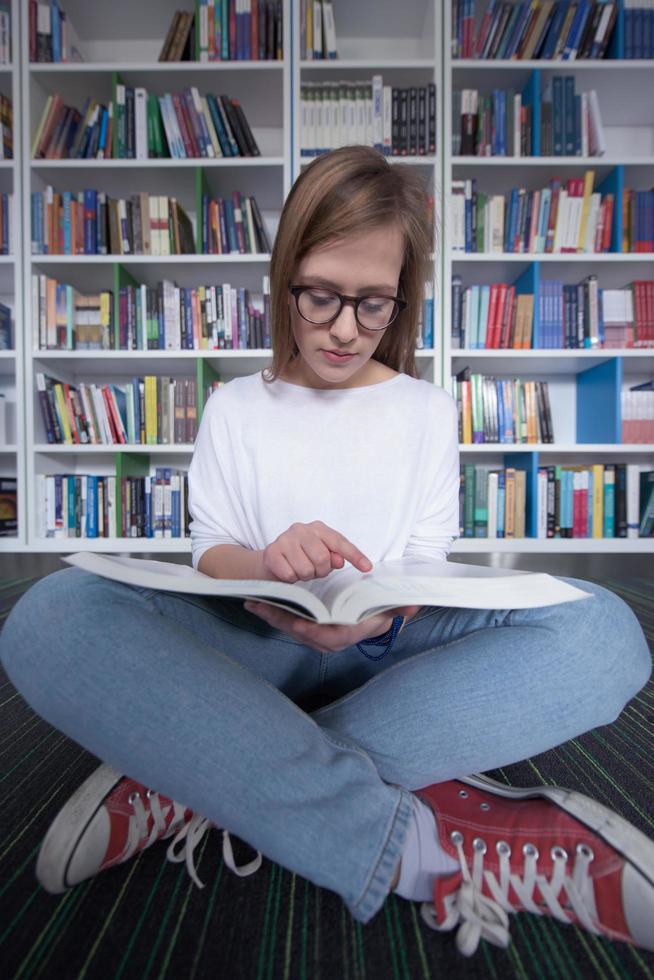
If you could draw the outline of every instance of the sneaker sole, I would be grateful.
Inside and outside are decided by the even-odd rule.
[[[123,778],[122,774],[105,764],[92,773],[70,798],[59,813],[50,827],[43,841],[36,863],[36,877],[45,890],[53,894],[65,892],[71,887],[66,881],[66,874],[77,844],[89,823],[113,787]]]
[[[527,787],[516,787],[508,786],[484,775],[476,774],[458,780],[463,783],[512,799],[523,799],[536,797],[547,798],[581,823],[593,830],[625,858],[641,876],[654,886],[654,842],[624,818],[597,801],[578,792],[561,787],[547,785]]]

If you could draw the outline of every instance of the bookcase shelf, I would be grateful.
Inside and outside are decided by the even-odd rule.
[[[451,58],[452,8],[450,1],[443,3],[442,182],[445,195],[450,191],[452,179],[476,179],[478,191],[506,195],[513,186],[539,190],[555,175],[567,180],[592,169],[596,185],[608,178],[614,189],[650,187],[654,182],[654,105],[650,99],[653,60],[488,60]],[[526,539],[460,538],[454,545],[455,553],[504,552],[645,554],[654,551],[653,539],[615,538],[536,538],[536,503],[538,466],[636,463],[654,470],[654,446],[619,442],[621,421],[620,396],[624,386],[646,380],[654,369],[654,350],[580,349],[460,349],[452,346],[450,334],[452,273],[460,275],[465,285],[516,282],[520,276],[535,286],[525,291],[537,293],[540,280],[556,279],[572,284],[593,273],[606,288],[620,288],[636,278],[654,278],[654,253],[480,253],[459,251],[450,246],[452,229],[445,210],[441,233],[442,385],[451,388],[451,377],[468,367],[471,372],[500,379],[516,379],[548,381],[554,426],[554,444],[460,444],[461,462],[489,468],[517,467],[526,471]],[[607,150],[603,156],[490,156],[452,155],[453,91],[471,88],[488,95],[496,88],[519,91],[529,84],[540,99],[544,84],[561,75],[574,75],[576,92],[596,90],[605,131]]]
[[[16,352],[0,352],[0,387],[17,395],[16,438],[0,450],[0,474],[16,474],[19,484],[19,535],[0,539],[0,551],[25,550],[61,553],[84,549],[129,553],[190,553],[188,539],[39,538],[35,513],[37,475],[63,472],[105,474],[144,464],[188,467],[192,445],[55,445],[46,443],[35,390],[36,370],[82,381],[110,381],[145,374],[209,376],[214,371],[224,380],[260,369],[270,362],[270,350],[36,350],[31,319],[31,275],[39,271],[82,289],[109,289],[117,265],[149,287],[164,277],[188,286],[210,278],[250,287],[267,272],[271,254],[183,255],[31,255],[29,194],[50,184],[62,191],[93,186],[120,197],[138,190],[178,195],[195,223],[195,175],[201,169],[213,195],[227,192],[227,183],[264,199],[262,213],[272,242],[283,201],[309,159],[301,156],[301,83],[368,80],[381,73],[384,84],[401,87],[437,84],[437,153],[388,158],[419,169],[436,201],[438,247],[434,259],[434,346],[415,351],[420,377],[449,388],[452,374],[466,366],[482,374],[549,380],[560,418],[558,443],[461,445],[461,461],[523,466],[533,481],[538,464],[616,461],[654,464],[654,447],[616,443],[616,401],[621,383],[642,380],[654,370],[654,350],[460,350],[450,346],[450,286],[453,270],[473,282],[513,281],[522,273],[574,282],[591,273],[614,289],[634,278],[654,278],[654,254],[465,253],[452,250],[447,218],[451,177],[476,177],[480,189],[509,189],[512,181],[534,189],[558,174],[567,178],[592,168],[598,181],[619,167],[626,188],[654,185],[654,102],[650,99],[654,60],[542,61],[451,59],[450,0],[406,0],[402,5],[334,2],[339,59],[307,59],[301,47],[300,0],[284,1],[284,57],[282,61],[158,62],[157,57],[177,0],[134,1],[62,0],[87,48],[89,60],[80,64],[29,64],[27,41],[27,0],[12,0],[15,64],[0,67],[0,89],[11,85],[15,98],[14,135],[16,161],[0,161],[0,189],[14,188],[21,237],[14,256],[0,256],[0,294],[11,294],[16,322]],[[157,94],[195,84],[202,93],[224,93],[241,98],[262,152],[261,157],[168,159],[30,160],[31,140],[47,97],[55,92],[79,106],[85,93],[107,102],[115,75],[128,85],[142,85]],[[596,88],[610,138],[604,157],[451,157],[452,93],[454,88],[522,87],[535,72],[543,82],[558,74],[573,74],[579,91]],[[474,539],[457,540],[453,552],[646,554],[654,550],[652,539]],[[576,439],[601,398],[588,387],[585,372],[604,368],[613,373],[600,438]]]

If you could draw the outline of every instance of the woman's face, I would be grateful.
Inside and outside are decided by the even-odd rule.
[[[387,330],[369,330],[358,326],[353,305],[345,303],[338,317],[326,325],[316,325],[308,322],[299,315],[293,295],[289,294],[289,307],[292,330],[300,353],[286,377],[295,383],[318,388],[333,388],[355,387],[369,383],[374,371],[370,361]],[[404,238],[399,226],[385,228],[354,235],[312,251],[299,262],[292,285],[312,285],[330,288],[350,297],[371,294],[397,296],[400,273],[404,257]],[[334,352],[347,355],[338,360]],[[393,322],[387,329],[395,328]]]

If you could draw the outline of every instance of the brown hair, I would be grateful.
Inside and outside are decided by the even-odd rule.
[[[301,259],[314,249],[353,234],[395,224],[402,229],[405,240],[405,253],[400,275],[399,294],[409,303],[384,334],[374,356],[381,363],[414,377],[417,373],[414,354],[425,282],[432,274],[431,252],[433,248],[432,216],[429,209],[426,184],[414,168],[406,164],[391,164],[380,152],[368,146],[354,145],[337,149],[317,158],[309,164],[295,182],[283,206],[270,263],[272,363],[264,372],[264,380],[273,381],[298,352],[292,331],[288,305],[288,286]]]

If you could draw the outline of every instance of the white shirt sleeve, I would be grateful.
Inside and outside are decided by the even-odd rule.
[[[424,557],[445,560],[453,542],[459,535],[459,497],[460,475],[458,437],[458,414],[456,404],[452,398],[441,391],[437,417],[433,425],[434,443],[429,463],[425,468],[426,482],[420,515],[413,528],[403,555],[414,557]]]
[[[190,528],[192,551],[192,565],[196,569],[203,553],[217,544],[243,544],[239,518],[232,502],[238,499],[232,469],[232,446],[226,417],[222,407],[221,388],[209,398],[204,409],[196,440],[188,476]]]

